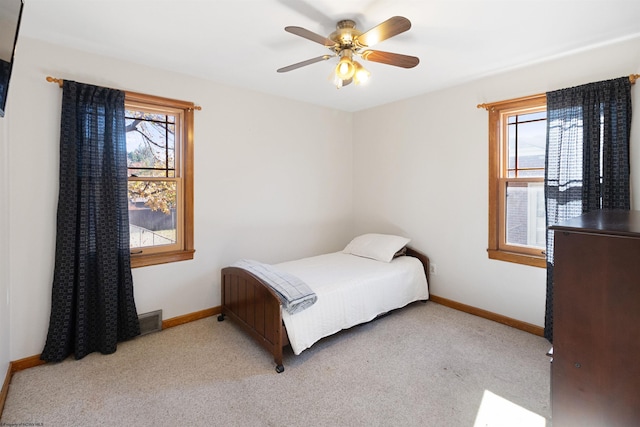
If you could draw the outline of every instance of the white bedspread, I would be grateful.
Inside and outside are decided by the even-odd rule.
[[[293,314],[283,311],[282,315],[293,351],[297,355],[322,338],[356,325],[370,321],[379,315],[404,306],[414,301],[428,299],[428,289],[423,267],[420,261],[414,257],[404,256],[396,258],[390,263],[373,260],[339,252],[322,255],[278,264],[274,266],[296,276],[305,282],[317,295],[316,303],[303,311]]]

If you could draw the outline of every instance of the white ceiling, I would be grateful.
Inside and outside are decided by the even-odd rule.
[[[356,111],[459,84],[474,79],[616,41],[640,36],[640,0],[293,0],[26,0],[20,37],[29,37],[168,70],[177,71],[232,86],[241,87],[347,111]],[[335,58],[286,73],[275,73],[278,68],[331,52],[321,45],[283,31],[286,25],[300,26],[327,37],[340,19],[354,19],[359,29],[364,31],[395,15],[407,17],[413,24],[409,31],[380,43],[374,49],[418,56],[421,64],[410,70],[377,63],[361,61],[373,74],[366,86],[349,85],[337,91],[328,78],[335,65]]]

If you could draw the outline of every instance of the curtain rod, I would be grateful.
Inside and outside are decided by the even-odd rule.
[[[636,82],[636,81],[640,79],[640,74],[630,74],[629,77],[630,82],[633,86]],[[491,109],[493,104],[495,103],[482,103],[484,104],[479,104],[478,103],[477,108],[483,108],[487,110]],[[544,93],[542,94],[534,95],[523,98],[523,99],[530,98],[539,97],[545,95]]]
[[[57,83],[60,88],[62,88],[65,80],[56,78],[50,76],[46,76],[46,82]],[[179,101],[184,104],[186,105],[184,106],[188,109],[198,110],[202,110],[202,106],[194,105],[195,104],[182,101]],[[135,97],[139,97],[141,94],[133,92],[125,91],[125,94],[128,96]],[[640,77],[640,75],[637,76]],[[158,98],[160,97],[155,97]],[[173,101],[175,100],[170,100]]]

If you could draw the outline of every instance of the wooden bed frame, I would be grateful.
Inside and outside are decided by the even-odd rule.
[[[268,285],[245,270],[237,267],[226,267],[221,270],[221,313],[218,317],[218,321],[223,321],[227,315],[238,323],[242,328],[273,356],[276,364],[276,370],[279,374],[284,371],[283,360],[283,349],[289,342],[281,313],[281,305],[277,295]],[[417,250],[407,247],[406,255],[418,258],[423,265],[426,277],[429,278],[429,260],[427,256]]]

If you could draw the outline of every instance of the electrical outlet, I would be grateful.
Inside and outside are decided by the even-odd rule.
[[[429,266],[429,271],[430,275],[437,275],[437,268],[436,264],[432,263],[430,263]]]

